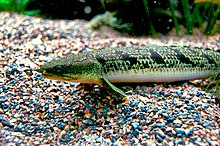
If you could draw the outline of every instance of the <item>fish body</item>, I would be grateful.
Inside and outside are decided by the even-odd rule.
[[[118,88],[110,83],[141,82],[170,82],[186,80],[191,80],[204,78],[215,75],[219,72],[220,66],[220,53],[211,50],[207,50],[195,47],[179,46],[166,46],[150,45],[148,46],[141,46],[123,47],[104,49],[73,54],[67,57],[56,60],[52,60],[41,67],[38,71],[42,73],[46,78],[75,82],[89,83],[93,83],[101,85],[105,82],[106,83],[117,92]]]

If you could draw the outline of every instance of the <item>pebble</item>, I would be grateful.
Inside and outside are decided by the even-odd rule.
[[[180,128],[176,128],[176,135],[177,133],[178,137],[182,137],[186,135],[186,133],[184,129]]]
[[[41,74],[37,73],[34,69],[53,59],[62,57],[85,50],[83,51],[119,46],[148,45],[149,43],[160,44],[169,44],[177,43],[191,45],[197,44],[197,39],[202,40],[206,39],[204,46],[218,49],[220,37],[219,35],[207,37],[197,36],[188,36],[180,38],[159,36],[158,39],[146,38],[135,38],[127,37],[107,28],[103,28],[99,31],[92,31],[85,28],[87,22],[83,20],[49,20],[36,17],[25,16],[15,13],[1,12],[0,31],[0,36],[5,38],[0,40],[0,55],[4,60],[0,59],[0,123],[1,143],[11,142],[20,145],[108,145],[170,145],[174,144],[179,145],[215,145],[219,144],[219,105],[215,105],[215,98],[212,94],[200,90],[200,88],[187,83],[172,84],[168,85],[160,84],[150,84],[140,85],[136,87],[123,85],[122,89],[129,92],[129,96],[128,101],[122,102],[115,102],[111,95],[101,91],[99,86],[89,86],[89,90],[82,85],[74,82],[69,83],[44,79]]]
[[[137,100],[134,100],[130,105],[132,106],[130,107],[138,106],[138,102],[139,103]]]

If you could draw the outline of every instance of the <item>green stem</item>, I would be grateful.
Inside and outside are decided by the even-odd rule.
[[[147,16],[148,20],[149,20],[151,32],[154,37],[156,34],[156,32],[152,22],[151,21],[150,16],[150,12],[148,6],[148,1],[147,0],[143,0],[144,5]]]
[[[195,3],[195,7],[192,13],[192,25],[193,23],[194,25],[196,20],[199,26],[200,27],[204,21],[200,15],[200,11],[199,10],[202,5],[199,3]]]
[[[183,9],[186,22],[187,33],[190,34],[194,33],[193,32],[193,29],[192,31],[193,27],[192,18],[190,12],[189,4],[188,0],[182,0]]]
[[[177,18],[175,14],[175,10],[173,0],[169,0],[171,13],[174,21],[175,31],[176,29],[176,34],[178,37],[179,33],[179,27]]]
[[[214,25],[215,24],[219,14],[220,14],[220,6],[218,5],[216,6],[218,6],[216,11],[214,11],[214,6],[216,5],[212,5],[210,8],[209,14],[210,12],[208,22],[205,33],[208,35],[210,34],[212,29],[213,29]]]

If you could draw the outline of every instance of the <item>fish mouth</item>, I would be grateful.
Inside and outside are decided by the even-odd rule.
[[[39,72],[43,75],[41,76],[48,77],[53,76],[51,75],[50,74],[45,71],[47,70],[41,70],[37,71]]]
[[[36,71],[40,73],[41,73],[41,75],[45,78],[53,80],[70,81],[75,81],[75,80],[69,77],[58,76],[58,75],[48,73],[47,71],[42,69],[43,68],[38,68],[33,70]]]
[[[36,68],[32,70],[34,71],[44,74],[47,72],[41,68]]]

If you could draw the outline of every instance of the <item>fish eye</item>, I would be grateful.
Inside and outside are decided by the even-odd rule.
[[[59,65],[54,67],[57,69],[59,69],[63,68]]]
[[[54,68],[56,72],[61,72],[62,66],[58,65],[54,67]]]

